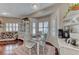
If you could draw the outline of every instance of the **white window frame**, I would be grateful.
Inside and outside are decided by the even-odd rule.
[[[5,23],[5,31],[10,32],[15,32],[19,30],[19,28],[18,30],[19,26],[18,23]]]

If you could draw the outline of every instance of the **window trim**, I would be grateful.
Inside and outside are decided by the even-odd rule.
[[[19,24],[17,23],[5,23],[5,31],[8,32],[15,32],[19,31]],[[14,26],[14,24],[15,24],[15,25]],[[15,29],[14,30],[14,28],[15,28]]]

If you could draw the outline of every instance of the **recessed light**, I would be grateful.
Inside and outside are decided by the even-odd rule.
[[[37,10],[39,8],[39,4],[32,4],[33,9]]]
[[[33,5],[34,8],[38,8],[37,7],[36,3],[35,5]]]
[[[0,14],[4,15],[8,15],[8,13],[4,12]]]

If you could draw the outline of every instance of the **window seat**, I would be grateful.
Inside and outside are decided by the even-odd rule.
[[[0,39],[0,41],[11,41],[16,39],[12,38],[10,39]]]
[[[0,41],[0,45],[12,44],[15,44],[17,42],[16,39],[4,39],[6,40],[2,39]]]
[[[0,32],[0,39],[6,39],[11,38],[9,39],[13,38],[16,38],[18,36],[18,32]]]
[[[17,37],[18,39],[18,33],[16,32],[0,32],[0,42],[5,41],[12,41],[16,39]]]

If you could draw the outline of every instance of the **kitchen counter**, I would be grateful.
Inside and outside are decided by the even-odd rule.
[[[62,39],[58,38],[58,41],[60,52],[61,55],[75,55],[79,54],[79,46],[74,46],[65,42],[65,39]]]

